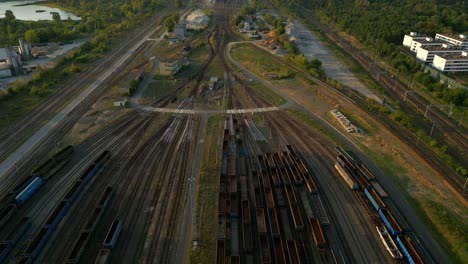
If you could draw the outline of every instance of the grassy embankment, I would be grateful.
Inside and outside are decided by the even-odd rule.
[[[216,242],[218,229],[217,222],[218,199],[219,169],[222,157],[221,150],[222,138],[220,137],[222,134],[223,115],[210,116],[208,120],[204,146],[203,155],[197,191],[196,216],[197,220],[197,237],[192,239],[197,239],[198,243],[198,247],[196,251],[190,251],[189,260],[190,263],[214,263],[216,256]]]

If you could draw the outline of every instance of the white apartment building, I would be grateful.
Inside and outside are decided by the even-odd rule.
[[[421,61],[432,64],[431,63],[433,62],[435,55],[448,55],[459,54],[463,51],[457,47],[453,48],[446,44],[442,44],[444,45],[438,46],[422,47],[417,50],[416,58]]]
[[[436,40],[440,40],[451,44],[457,46],[459,46],[461,49],[468,50],[468,35],[464,34],[458,34],[460,35],[452,34],[436,34],[435,38]]]
[[[415,41],[427,39],[425,35],[421,35],[421,36],[416,32],[410,32],[410,34],[409,35],[405,35],[404,38],[403,42],[403,46],[410,47],[412,43],[412,41]]]
[[[441,46],[446,43],[445,42],[439,41],[435,41],[431,38],[429,37],[424,38],[426,39],[420,40],[413,40],[410,46],[410,51],[417,53],[419,48],[424,47],[436,47]]]
[[[462,52],[458,54],[444,55],[435,55],[433,62],[433,66],[434,68],[444,72],[468,72],[468,54],[467,50]]]

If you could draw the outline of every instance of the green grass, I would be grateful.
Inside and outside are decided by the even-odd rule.
[[[249,82],[248,85],[252,88],[259,93],[259,95],[265,99],[270,102],[275,106],[279,106],[285,104],[286,100],[281,96],[261,83],[256,81],[254,82]]]
[[[267,77],[267,74],[275,74],[282,78],[290,77],[292,74],[288,69],[281,64],[270,59],[273,55],[259,48],[257,48],[252,44],[237,44],[231,49],[231,53],[234,60],[238,61],[240,63],[256,74],[262,77]]]
[[[204,44],[197,46],[199,47],[194,48],[190,51],[189,58],[190,60],[205,61],[208,57],[209,54],[207,48],[205,44],[203,43]]]
[[[210,77],[217,77],[221,79],[223,79],[224,73],[224,68],[222,63],[218,57],[216,57],[209,66],[206,72],[204,80],[208,81]]]
[[[219,169],[222,156],[221,152],[218,147],[221,143],[222,127],[223,115],[215,115],[208,119],[203,156],[197,190],[197,203],[196,207],[197,227],[198,238],[192,238],[198,240],[198,247],[196,251],[190,250],[189,259],[189,263],[214,263],[216,256],[216,242],[218,230],[217,214],[218,206],[218,199]]]
[[[329,129],[323,125],[323,124],[309,116],[309,115],[301,111],[294,109],[289,109],[287,110],[286,110],[290,115],[301,121],[305,124],[315,129],[319,134],[337,144],[342,141],[340,140],[332,133],[330,133]]]
[[[157,99],[166,95],[177,87],[178,83],[177,81],[173,80],[169,80],[165,81],[163,80],[159,80],[149,84],[147,89],[145,90],[144,95],[146,97],[154,97]]]

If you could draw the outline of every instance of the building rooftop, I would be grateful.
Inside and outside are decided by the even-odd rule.
[[[468,60],[468,56],[467,55],[463,55],[463,53],[459,53],[461,54],[450,54],[442,55],[444,54],[438,55],[436,55],[443,58],[447,60]]]
[[[437,36],[438,35],[454,39],[458,41],[467,42],[468,42],[468,35],[466,34],[460,34],[444,33],[439,33],[435,35]],[[463,36],[465,37],[462,37]]]
[[[433,46],[421,47],[420,49],[426,50],[429,51],[439,51],[456,52],[460,52],[460,54],[463,50],[458,47],[446,47],[441,45],[439,46]]]

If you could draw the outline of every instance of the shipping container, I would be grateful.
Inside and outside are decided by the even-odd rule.
[[[366,188],[364,191],[365,194],[373,206],[376,210],[377,212],[380,208],[384,208],[385,206],[385,204],[378,195],[373,188]]]
[[[122,229],[122,225],[121,221],[117,220],[114,220],[111,225],[105,239],[103,243],[103,247],[106,248],[110,248],[110,249],[114,248],[119,236]]]
[[[406,236],[402,235],[398,236],[397,237],[397,242],[399,246],[406,258],[410,264],[422,264],[424,263],[420,257],[418,253],[413,246],[411,242]]]
[[[387,193],[385,192],[378,182],[374,181],[372,181],[371,184],[374,189],[382,199],[384,199],[388,197]]]
[[[352,190],[356,190],[359,189],[359,186],[353,179],[345,170],[339,163],[335,163],[335,168],[341,177]]]
[[[110,262],[111,250],[106,248],[101,248],[95,261],[94,264],[108,264]]]
[[[388,230],[393,236],[398,235],[399,235],[402,233],[402,229],[401,228],[392,215],[386,208],[382,208],[379,210],[379,214],[384,222]]]
[[[33,180],[14,198],[19,206],[23,205],[39,188],[42,184],[43,183],[42,179],[36,176],[35,176]]]

